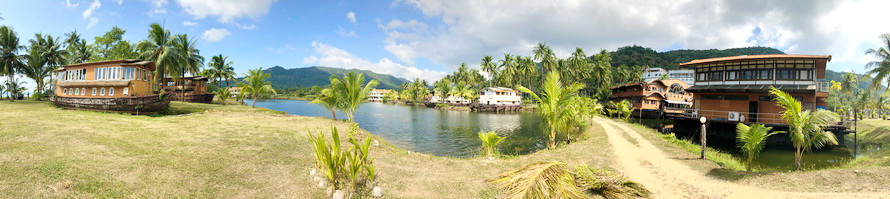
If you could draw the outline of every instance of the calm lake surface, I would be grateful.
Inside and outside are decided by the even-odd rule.
[[[484,113],[464,111],[448,111],[429,108],[379,103],[364,103],[356,110],[355,119],[361,128],[367,130],[397,146],[412,151],[433,154],[439,156],[469,157],[479,154],[480,143],[477,133],[481,131],[496,131],[498,135],[509,137],[499,148],[502,153],[511,155],[526,154],[542,149],[546,147],[546,138],[541,133],[542,129],[540,117],[536,114],[527,112],[515,113]],[[259,100],[255,106],[286,112],[290,114],[315,117],[330,117],[331,113],[319,104],[310,104],[306,101],[286,100]],[[337,112],[338,119],[346,119],[345,113]]]

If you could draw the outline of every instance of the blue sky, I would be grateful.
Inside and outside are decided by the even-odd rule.
[[[878,47],[878,34],[890,32],[890,27],[872,20],[890,17],[881,9],[890,6],[882,1],[708,1],[701,0],[652,2],[648,1],[466,1],[432,0],[308,1],[249,0],[0,0],[0,25],[12,26],[25,43],[37,32],[59,36],[76,29],[90,40],[116,26],[128,30],[124,38],[134,43],[145,38],[150,23],[162,23],[175,34],[186,34],[201,38],[198,45],[205,57],[222,53],[235,62],[236,71],[242,73],[253,68],[279,65],[290,68],[320,65],[335,67],[365,69],[409,79],[420,78],[433,81],[453,71],[461,61],[475,67],[482,56],[489,55],[499,58],[505,53],[531,55],[531,47],[538,42],[545,42],[554,48],[558,56],[565,57],[576,47],[583,47],[590,55],[602,49],[613,51],[618,47],[635,44],[659,50],[728,48],[752,46],[767,46],[797,54],[834,55],[828,68],[840,71],[864,71],[863,65],[872,59],[862,54],[866,49]]]

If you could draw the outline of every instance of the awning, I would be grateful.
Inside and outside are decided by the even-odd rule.
[[[665,100],[665,102],[672,104],[678,104],[687,105],[691,105],[693,104],[689,102],[679,101],[669,100]]]

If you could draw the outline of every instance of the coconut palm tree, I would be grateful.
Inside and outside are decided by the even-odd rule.
[[[231,98],[232,94],[230,90],[229,92],[229,89],[220,89],[215,92],[216,96],[220,101],[220,102],[222,105],[226,105],[226,103],[227,99]]]
[[[532,80],[537,78],[538,74],[537,73],[537,66],[534,62],[532,58],[528,56],[525,56],[518,60],[518,71],[522,74],[523,78],[524,76],[522,84],[527,85],[528,85],[533,89],[535,89],[535,87],[531,85]]]
[[[176,53],[176,41],[169,31],[156,23],[150,25],[147,39],[139,42],[136,46],[140,54],[141,59],[155,62],[155,85],[152,85],[156,91],[159,90],[162,83],[165,76],[170,74],[169,70],[174,68],[181,64],[182,57],[180,53]]]
[[[206,73],[210,79],[216,79],[217,85],[218,87],[222,87],[221,83],[224,79],[228,88],[230,80],[235,80],[235,74],[232,61],[227,61],[228,57],[221,54],[212,57],[210,63],[208,64],[209,68]]]
[[[45,62],[48,68],[47,70],[50,73],[54,72],[57,68],[67,63],[68,51],[63,48],[64,44],[61,39],[47,35],[45,39],[41,39],[38,33],[37,38],[39,40],[44,40],[36,43],[42,43],[39,45],[39,54]],[[52,84],[53,81],[53,75],[48,75]],[[31,39],[32,45],[34,45],[34,41]],[[42,84],[37,86],[43,86]],[[44,91],[41,91],[42,94]]]
[[[447,96],[451,93],[453,86],[454,88],[452,81],[446,78],[444,78],[434,83],[434,91],[436,95],[437,95],[441,98],[447,98]]]
[[[246,95],[250,97],[254,101],[251,103],[251,107],[255,107],[257,99],[269,94],[277,94],[275,90],[271,87],[271,82],[267,81],[267,80],[271,75],[262,71],[262,68],[255,69],[249,70],[245,77],[243,82],[240,82],[238,86],[242,88],[240,95]]]
[[[189,39],[188,34],[183,34],[174,36],[174,44],[175,52],[180,53],[177,57],[181,58],[180,64],[175,67],[177,69],[174,69],[179,76],[181,81],[180,85],[184,85],[182,78],[184,78],[186,73],[188,73],[193,76],[197,75],[201,70],[204,64],[204,57],[200,55],[200,50],[195,48],[195,44],[197,39]],[[181,94],[184,95],[185,89],[181,89]]]
[[[465,82],[459,82],[452,88],[450,93],[448,94],[451,96],[459,97],[465,99],[463,100],[473,101],[476,97],[476,93],[477,93],[473,87]]]
[[[543,87],[541,91],[541,96],[535,93],[523,86],[517,85],[518,90],[522,92],[527,93],[536,101],[538,102],[538,111],[543,117],[547,125],[545,126],[549,133],[549,137],[548,148],[552,149],[556,147],[556,135],[561,126],[565,124],[568,113],[566,105],[570,102],[572,97],[577,95],[577,91],[584,88],[584,85],[577,83],[567,86],[563,86],[558,72],[552,71],[547,73],[547,76],[543,83]]]
[[[490,157],[497,155],[499,153],[497,147],[501,143],[507,138],[499,136],[493,131],[490,132],[478,132],[478,136],[481,142],[482,142],[483,156]]]
[[[890,88],[890,34],[883,34],[879,36],[882,41],[882,47],[875,49],[871,49],[866,50],[865,54],[874,56],[878,60],[870,62],[866,64],[866,68],[871,68],[871,70],[864,74],[870,76],[874,75],[871,84],[870,88],[876,88],[884,82],[887,81],[887,87]]]
[[[480,64],[482,71],[488,73],[489,77],[489,86],[493,86],[495,79],[498,75],[499,67],[493,61],[493,57],[489,56],[484,56],[481,61]]]
[[[542,65],[545,71],[551,71],[555,70],[556,64],[556,57],[553,51],[545,43],[539,42],[533,49],[534,56],[534,60],[538,60]]]
[[[25,82],[21,81],[11,81],[7,80],[6,85],[7,90],[9,95],[9,98],[17,98],[22,92],[26,90],[25,86],[26,84]]]
[[[349,121],[354,122],[354,113],[361,103],[372,90],[377,86],[378,82],[377,80],[371,80],[363,86],[364,80],[364,73],[357,74],[353,72],[349,72],[341,78],[332,79],[331,84],[333,91],[340,101],[340,107],[347,116]]]
[[[340,105],[341,105],[340,100],[336,94],[332,89],[323,89],[319,95],[317,95],[315,99],[310,102],[310,104],[322,104],[325,108],[331,112],[331,119],[336,120],[336,110],[341,108]],[[331,77],[331,82],[338,81],[335,77]]]
[[[39,46],[34,46],[37,44],[33,43],[29,49],[28,47],[29,54],[24,56],[27,62],[21,69],[21,73],[27,77],[33,79],[36,85],[34,93],[35,93],[35,100],[41,100],[44,95],[46,90],[45,81],[46,78],[51,76],[52,72],[54,72],[54,68],[50,67],[46,65],[47,62],[41,54]]]
[[[739,123],[737,126],[737,138],[736,138],[738,145],[742,152],[747,157],[746,166],[746,171],[751,173],[753,166],[753,160],[757,157],[764,147],[766,139],[770,136],[777,134],[779,132],[770,132],[773,127],[766,127],[761,124],[755,124],[748,126],[743,123]]]
[[[514,79],[518,74],[516,64],[513,56],[508,53],[504,53],[504,59],[499,61],[501,70],[499,76],[502,85],[514,85]]]
[[[789,126],[789,131],[780,133],[788,133],[795,148],[795,169],[801,170],[801,160],[804,152],[810,151],[813,147],[818,148],[829,145],[837,145],[837,140],[833,133],[821,130],[825,127],[839,120],[839,116],[832,112],[825,110],[818,110],[814,111],[808,110],[804,110],[800,102],[791,95],[771,86],[770,94],[774,96],[774,101],[785,110],[781,112],[781,116]]]
[[[23,49],[24,46],[19,45],[19,38],[16,32],[11,28],[7,26],[0,26],[0,74],[4,74],[7,75],[7,81],[15,83],[14,75],[20,69],[23,64],[21,62],[21,57],[17,54],[18,50]],[[12,91],[15,88],[9,87],[8,90]],[[8,99],[12,102],[15,100],[12,98]]]
[[[85,62],[91,58],[92,54],[90,48],[86,45],[86,40],[81,38],[80,33],[79,35],[76,30],[65,34],[66,38],[65,40],[67,55],[64,62],[73,64],[76,63],[81,63]]]

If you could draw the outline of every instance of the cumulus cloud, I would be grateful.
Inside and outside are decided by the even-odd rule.
[[[388,74],[398,77],[409,79],[419,78],[430,82],[435,81],[445,76],[446,72],[437,71],[426,69],[420,69],[415,67],[405,66],[386,58],[382,58],[376,62],[374,62],[360,58],[346,51],[323,43],[313,42],[312,45],[317,55],[310,56],[303,59],[303,63],[307,64],[332,67],[352,69],[370,70],[377,73]]]
[[[198,23],[197,22],[189,21],[182,21],[183,26],[189,27],[198,25]]]
[[[806,1],[802,0],[784,1],[755,0],[749,1],[709,1],[699,0],[651,2],[643,0],[609,1],[525,1],[521,3],[507,1],[403,0],[397,2],[396,6],[405,5],[415,8],[423,14],[426,20],[422,21],[395,19],[378,25],[387,35],[384,48],[404,63],[410,63],[417,58],[427,58],[433,62],[455,68],[460,62],[475,63],[484,55],[497,55],[507,52],[517,54],[530,55],[535,42],[547,42],[561,58],[568,56],[575,47],[582,47],[590,53],[602,49],[614,50],[618,47],[635,44],[654,48],[658,50],[678,46],[683,48],[702,49],[743,47],[756,45],[774,47],[791,53],[812,54],[832,54],[837,59],[860,59],[863,45],[869,39],[877,43],[876,37],[882,32],[890,32],[890,26],[876,26],[873,20],[865,20],[890,17],[890,12],[879,11],[889,6],[890,2],[873,0],[840,3],[836,0],[822,1]],[[855,52],[846,53],[847,48]]]
[[[101,2],[98,0],[94,0],[89,6],[87,9],[82,12],[82,15],[83,19],[86,19],[92,16],[95,10],[101,7]]]
[[[276,0],[192,0],[176,0],[185,12],[193,16],[197,19],[200,19],[208,17],[217,17],[217,20],[224,23],[230,23],[236,19],[246,17],[254,19],[257,19],[267,14],[271,6]]]
[[[355,24],[357,20],[356,17],[355,13],[353,12],[350,12],[346,13],[346,16],[349,21],[354,24]]]
[[[95,17],[90,17],[89,20],[90,20],[87,26],[88,29],[93,27],[98,24],[99,19]]]
[[[202,38],[203,38],[209,42],[217,42],[223,40],[226,36],[230,35],[230,32],[226,29],[210,28],[212,29],[205,30],[203,33]]]
[[[119,5],[122,5],[123,1],[124,0],[114,0],[112,1]]]
[[[338,33],[341,37],[348,38],[358,38],[358,35],[354,32],[356,31],[346,31],[343,27],[339,26],[338,27]]]

